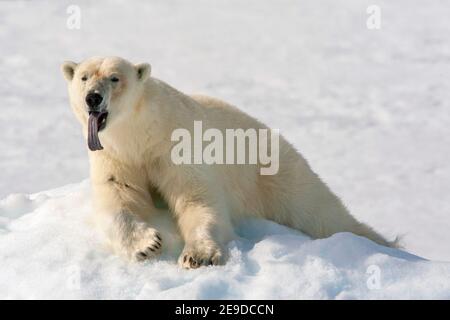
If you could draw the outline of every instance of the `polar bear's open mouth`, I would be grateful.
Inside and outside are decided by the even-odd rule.
[[[89,112],[88,125],[88,146],[91,151],[95,151],[104,149],[99,140],[98,132],[105,128],[106,124],[106,120],[109,112],[103,111],[101,112]]]

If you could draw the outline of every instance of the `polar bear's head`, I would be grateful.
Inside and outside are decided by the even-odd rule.
[[[131,112],[141,96],[144,89],[144,84],[150,73],[150,65],[145,63],[134,65],[123,59],[116,57],[110,57],[104,58],[96,57],[77,63],[68,61],[62,65],[62,69],[64,76],[68,83],[69,94],[71,105],[77,117],[84,127],[88,130],[87,135],[89,148],[94,151],[102,149],[98,136],[98,132],[119,121],[126,118]]]

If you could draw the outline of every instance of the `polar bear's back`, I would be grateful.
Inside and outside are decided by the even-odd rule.
[[[239,110],[224,101],[217,98],[216,98],[202,94],[191,94],[189,96],[202,106],[208,108],[215,108],[222,109],[226,110],[231,108],[235,110]]]
[[[225,125],[228,128],[241,128],[245,129],[252,128],[256,129],[263,128],[267,128],[267,126],[248,114],[234,106],[220,99],[201,94],[193,94],[188,96],[201,105],[210,123],[216,123],[219,128]]]

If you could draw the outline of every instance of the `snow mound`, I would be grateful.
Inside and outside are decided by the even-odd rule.
[[[229,244],[230,260],[225,266],[204,268],[188,271],[177,268],[176,259],[182,245],[175,234],[164,234],[165,238],[170,239],[169,252],[165,252],[160,259],[139,264],[123,261],[106,250],[94,229],[89,225],[90,207],[90,186],[87,180],[81,183],[31,195],[13,194],[0,201],[0,298],[45,298],[103,299],[107,298],[130,299],[313,299],[399,298],[406,299],[450,298],[450,263],[428,261],[400,250],[380,246],[366,239],[347,233],[337,234],[327,239],[312,240],[299,232],[266,220],[247,220],[238,227],[239,239]],[[166,227],[166,233],[175,232]]]

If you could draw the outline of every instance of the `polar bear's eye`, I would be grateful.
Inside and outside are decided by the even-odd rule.
[[[113,82],[119,82],[119,78],[115,77],[112,77],[111,80]]]
[[[87,80],[87,76],[83,76],[81,79],[82,81],[86,81]]]

